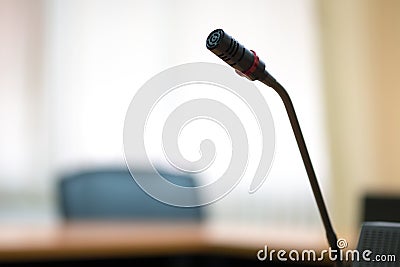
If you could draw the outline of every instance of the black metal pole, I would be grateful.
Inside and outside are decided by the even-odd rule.
[[[323,224],[326,232],[326,236],[329,244],[332,250],[337,250],[337,255],[336,266],[342,266],[342,263],[340,259],[340,250],[337,244],[337,237],[331,223],[325,203],[322,194],[310,157],[308,151],[300,126],[297,117],[293,104],[289,95],[282,85],[280,85],[274,78],[272,82],[271,80],[272,76],[270,76],[265,79],[260,82],[262,82],[276,91],[282,100],[289,118],[294,135],[306,170],[313,193],[316,201]]]

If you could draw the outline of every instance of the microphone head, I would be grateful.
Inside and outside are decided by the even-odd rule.
[[[221,29],[216,29],[210,33],[206,41],[206,47],[215,54],[232,67],[238,71],[246,75],[249,79],[254,80],[256,79],[261,80],[264,76],[265,64],[261,61],[259,59],[254,52],[247,49],[233,38]]]
[[[225,34],[223,30],[221,29],[217,29],[213,31],[209,34],[209,35],[206,42],[206,45],[209,50],[215,49],[221,42]]]

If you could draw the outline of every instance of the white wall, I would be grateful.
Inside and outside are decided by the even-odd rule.
[[[168,67],[190,62],[201,61],[221,63],[222,62],[205,48],[205,39],[213,29],[221,27],[249,48],[255,50],[266,63],[268,69],[288,90],[293,99],[315,167],[327,194],[329,183],[327,153],[325,147],[323,117],[320,96],[319,52],[316,17],[313,0],[291,1],[181,1],[44,1],[43,46],[43,89],[34,96],[42,103],[39,115],[22,109],[18,111],[28,120],[39,118],[45,127],[41,130],[49,145],[48,149],[28,150],[29,145],[23,145],[27,155],[38,155],[46,159],[48,176],[44,175],[44,179],[48,185],[53,174],[62,169],[109,164],[123,164],[122,131],[125,112],[131,99],[139,87],[152,76]],[[279,99],[271,90],[257,83],[269,105],[275,121],[277,146],[274,162],[269,176],[263,187],[252,196],[247,193],[248,184],[255,169],[248,172],[244,178],[244,182],[227,197],[209,207],[211,216],[216,220],[226,220],[280,223],[302,225],[319,224],[318,216],[309,185],[284,108]],[[24,182],[30,180],[30,175],[19,170],[14,173]],[[6,165],[8,161],[20,164],[17,158],[2,157],[1,162]],[[25,106],[24,93],[14,100],[21,107]],[[13,183],[7,179],[2,179],[5,190]],[[1,133],[0,142],[9,138],[8,134]],[[0,94],[10,95],[10,88]],[[20,75],[19,70],[15,70],[15,75]],[[30,189],[36,190],[33,184]]]

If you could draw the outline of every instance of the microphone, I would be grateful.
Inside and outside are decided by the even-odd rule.
[[[275,90],[278,94],[283,102],[290,121],[291,125],[309,180],[318,209],[325,229],[328,242],[332,250],[336,252],[336,266],[342,266],[342,261],[339,256],[341,254],[337,242],[337,237],[333,228],[318,182],[306,145],[297,117],[293,104],[289,95],[283,86],[278,83],[265,69],[265,63],[259,59],[255,52],[247,49],[233,38],[221,29],[216,29],[209,34],[206,43],[207,48],[236,70],[239,74],[243,74],[249,79],[253,81],[258,80]]]
[[[265,63],[261,60],[259,58],[253,50],[249,50],[247,49],[233,38],[221,29],[216,29],[210,33],[207,39],[206,44],[207,48],[240,73],[244,75],[249,79],[253,81],[256,80],[268,82],[268,86],[271,86],[276,81],[265,69]]]

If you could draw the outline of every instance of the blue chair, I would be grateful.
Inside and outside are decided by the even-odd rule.
[[[110,168],[106,169],[96,169],[77,172],[62,176],[59,183],[59,192],[61,213],[66,220],[88,219],[109,220],[140,219],[149,220],[154,219],[200,221],[203,216],[203,212],[202,208],[186,208],[174,207],[160,202],[147,195],[136,183],[126,168]],[[195,186],[193,178],[189,176],[176,175],[163,173],[163,177],[176,184],[183,186]],[[140,175],[147,175],[149,181],[157,179],[151,174],[144,172]],[[193,199],[199,196],[193,195]]]

